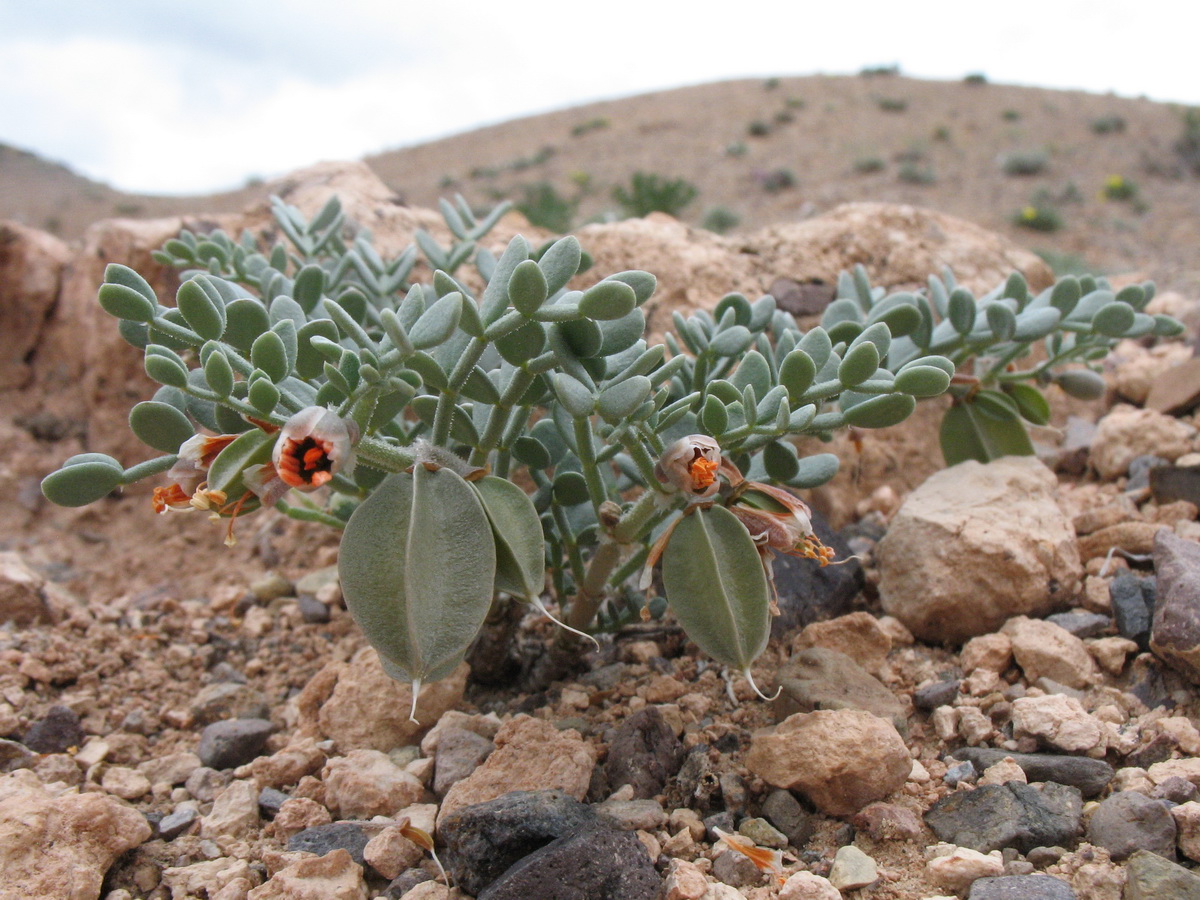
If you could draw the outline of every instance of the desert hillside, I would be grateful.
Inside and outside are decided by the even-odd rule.
[[[883,200],[932,207],[996,230],[1045,255],[1058,270],[1137,271],[1169,287],[1193,293],[1200,285],[1200,267],[1192,254],[1200,229],[1200,182],[1192,168],[1200,136],[1186,130],[1185,109],[1146,100],[962,81],[927,82],[887,74],[732,81],[654,93],[530,117],[371,157],[366,162],[410,205],[433,206],[439,196],[458,191],[480,207],[508,198],[565,227],[623,214],[611,193],[639,171],[693,183],[699,193],[680,213],[686,222],[744,230],[815,215],[847,200]],[[94,220],[115,215],[137,217],[239,210],[263,189],[255,186],[204,197],[148,197],[123,194],[15,149],[0,147],[0,214],[75,239]],[[1039,210],[1038,221],[1055,230],[1042,231],[1016,225],[1013,219],[1028,207]]]

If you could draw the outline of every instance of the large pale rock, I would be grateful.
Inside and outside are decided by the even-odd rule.
[[[349,851],[337,849],[323,856],[298,860],[275,873],[267,882],[249,892],[247,900],[366,900],[369,896],[363,877],[363,869],[352,860]]]
[[[494,799],[512,791],[560,790],[580,801],[586,796],[597,754],[595,747],[573,730],[558,731],[551,723],[520,714],[502,726],[495,736],[496,748],[472,774],[454,784],[444,797],[438,816],[438,825],[456,810]]]
[[[63,618],[65,602],[58,588],[30,567],[17,552],[0,552],[0,623],[12,623],[20,627],[57,623]]]
[[[1143,409],[1121,404],[1114,407],[1099,423],[1091,445],[1090,460],[1093,467],[1103,478],[1114,478],[1125,474],[1131,461],[1140,455],[1157,455],[1173,461],[1190,451],[1195,429],[1184,422],[1151,409]]]
[[[775,727],[755,732],[746,761],[747,768],[772,786],[802,792],[824,813],[845,817],[855,814],[870,802],[882,799],[903,785],[912,769],[912,761],[902,738],[890,722],[860,710],[842,709],[793,714]]]
[[[413,775],[398,766],[384,753],[377,750],[359,749],[351,751],[345,756],[332,759],[326,764],[322,776],[326,791],[326,804],[334,814],[339,814],[344,818],[368,819],[378,815],[392,817],[400,810],[421,800],[424,789],[422,783]]]
[[[1153,653],[1194,683],[1200,684],[1200,544],[1176,536],[1167,529],[1156,534],[1154,546],[1157,600],[1151,631],[1150,646]]]
[[[1031,683],[1045,677],[1079,690],[1085,687],[1095,678],[1095,664],[1083,641],[1060,626],[1045,620],[1018,616],[1005,623],[1002,632],[1010,638],[1013,656]]]
[[[211,812],[201,820],[201,837],[213,839],[225,836],[236,837],[248,837],[259,825],[258,789],[252,781],[235,781],[219,793],[214,800]]]
[[[950,853],[933,857],[927,864],[927,872],[930,880],[942,888],[964,894],[972,883],[981,878],[998,876],[1003,873],[1004,865],[1001,853],[995,850],[987,854],[965,847],[954,847]]]
[[[891,638],[879,623],[876,617],[864,611],[858,611],[824,621],[816,622],[807,625],[793,644],[794,652],[811,647],[822,647],[845,654],[870,673],[877,675],[882,671],[892,644]]]
[[[145,817],[124,802],[100,793],[63,793],[57,796],[41,788],[34,780],[15,773],[0,779],[0,870],[3,874],[0,895],[8,898],[69,898],[73,900],[94,900],[99,897],[104,875],[117,857],[152,837]]]
[[[985,465],[971,460],[935,474],[907,497],[877,548],[880,571],[879,589],[884,608],[924,641],[956,643],[998,629],[1010,616],[1046,614],[1073,595],[1083,574],[1072,523],[1053,499],[1058,482],[1053,473],[1033,457],[1005,457]]]
[[[52,235],[12,222],[0,222],[0,332],[4,337],[0,350],[0,390],[22,387],[31,376],[30,358],[36,353],[45,328],[57,301],[63,270],[71,256],[67,245]]]
[[[373,648],[364,647],[347,663],[330,663],[315,675],[295,699],[292,712],[301,735],[332,739],[342,754],[359,748],[386,751],[412,744],[445,713],[461,701],[469,668],[465,663],[444,679],[422,686],[416,713],[417,723],[410,720],[411,686],[395,681],[385,673]]]
[[[1021,697],[1013,701],[1012,712],[1014,731],[1036,737],[1050,747],[1070,753],[1091,751],[1095,748],[1104,748],[1105,733],[1100,721],[1091,716],[1075,698],[1059,694],[1038,697]]]

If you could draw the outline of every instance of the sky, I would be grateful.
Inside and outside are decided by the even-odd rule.
[[[1162,0],[1006,0],[1002,3],[876,0],[743,0],[730,4],[645,0],[480,2],[389,0],[106,0],[0,0],[0,142],[29,150],[112,187],[138,193],[187,194],[239,187],[250,178],[273,177],[320,160],[357,158],[532,114],[657,90],[735,78],[856,73],[864,68],[897,65],[906,76],[954,80],[982,72],[991,82],[1071,89],[1200,105],[1200,71],[1195,64],[1200,5]]]

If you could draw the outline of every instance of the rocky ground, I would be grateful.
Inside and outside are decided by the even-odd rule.
[[[113,225],[75,257],[28,233],[24,273],[57,271],[31,349],[0,366],[7,406],[0,543],[0,897],[234,900],[276,898],[792,898],[874,900],[1200,897],[1200,612],[1200,446],[1190,348],[1122,345],[1109,363],[1109,398],[1085,408],[1055,397],[1057,429],[1043,432],[1044,456],[942,470],[928,436],[938,408],[929,404],[906,425],[833,446],[844,458],[843,475],[815,497],[830,544],[863,562],[819,571],[800,560],[779,574],[783,612],[754,679],[783,689],[774,704],[758,700],[744,681],[705,660],[668,619],[605,636],[577,674],[542,685],[519,677],[487,685],[465,667],[422,693],[417,726],[408,722],[409,689],[387,679],[340,602],[334,536],[266,512],[243,522],[234,549],[201,517],[154,518],[140,488],[77,512],[46,508],[35,491],[38,478],[83,446],[133,458],[116,411],[146,390],[99,318],[86,311],[98,258],[134,262],[177,221],[143,232]],[[661,219],[594,227],[582,238],[603,272],[640,265],[661,275],[661,311],[713,303],[733,281],[749,292],[865,257],[878,284],[909,284],[932,258],[954,260],[982,288],[1013,265],[1045,279],[1027,253],[965,223],[904,207],[873,206],[724,243]],[[397,241],[404,223],[355,168],[298,175],[294,202],[319,205],[328,189],[351,193],[351,210]],[[548,621],[526,618],[516,647],[527,670],[554,635]],[[1193,322],[1190,299],[1165,293],[1155,302]],[[435,836],[437,859],[421,846],[421,831]]]

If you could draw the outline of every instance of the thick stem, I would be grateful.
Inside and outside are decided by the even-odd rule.
[[[447,389],[439,395],[431,439],[436,446],[444,446],[448,443],[459,392],[487,346],[486,342],[478,338],[473,338],[464,351],[450,376]]]
[[[606,497],[595,454],[591,424],[589,418],[575,418],[574,425],[577,451],[589,496],[598,518],[600,518],[600,507],[605,501]]]
[[[291,506],[283,501],[279,501],[275,508],[292,519],[303,521],[320,523],[339,530],[344,529],[346,524],[343,520],[318,510],[308,508]]]
[[[620,560],[621,546],[615,541],[606,538],[602,539],[590,561],[586,574],[575,597],[572,602],[566,620],[567,625],[578,630],[585,630],[590,626],[605,597],[605,587],[609,577]]]
[[[363,436],[356,446],[355,451],[358,457],[365,463],[388,472],[398,472],[403,471],[413,464],[414,459],[412,453],[369,436]]]

